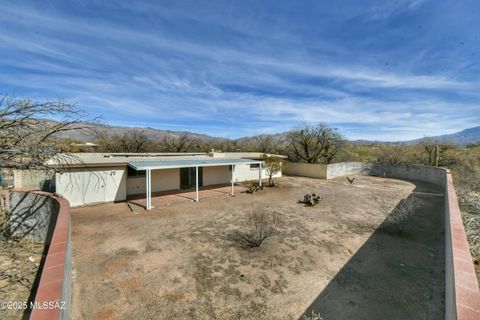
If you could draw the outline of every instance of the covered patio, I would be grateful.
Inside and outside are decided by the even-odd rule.
[[[206,197],[222,194],[220,193],[234,195],[235,191],[235,165],[242,165],[259,164],[259,173],[258,182],[261,187],[262,183],[262,167],[264,162],[259,160],[243,159],[231,159],[227,158],[219,159],[207,159],[204,158],[188,160],[182,159],[134,161],[128,163],[128,166],[138,171],[146,171],[146,192],[145,197],[135,195],[136,199],[132,199],[135,204],[143,205],[147,211],[151,210],[152,205],[159,205],[193,200],[197,203],[200,199],[200,195]],[[172,169],[195,168],[195,186],[194,190],[182,190],[152,193],[152,183],[151,174],[152,170]],[[230,186],[215,186],[199,187],[199,168],[214,166],[231,166]],[[155,199],[152,202],[152,194]]]
[[[159,207],[172,204],[196,201],[197,194],[196,190],[175,190],[171,191],[152,192],[151,199],[151,207]],[[231,185],[215,185],[213,186],[200,187],[198,191],[198,197],[204,199],[219,196],[231,195]],[[143,195],[132,195],[127,198],[129,203],[146,208],[146,197]],[[235,192],[243,192],[247,189],[243,186],[235,185]]]

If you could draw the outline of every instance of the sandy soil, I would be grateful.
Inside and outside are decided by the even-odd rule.
[[[395,180],[361,176],[351,185],[343,178],[328,181],[294,177],[279,178],[280,187],[266,189],[253,195],[239,194],[234,197],[224,196],[206,199],[197,203],[185,203],[156,208],[152,212],[133,215],[124,203],[85,207],[73,210],[73,246],[74,268],[73,319],[296,319],[313,309],[327,319],[439,319],[443,317],[443,197],[432,186]],[[245,216],[251,211],[276,211],[282,221],[281,232],[263,243],[260,248],[244,249],[231,236],[244,226]],[[401,237],[383,227],[385,202],[396,202],[411,195],[425,200],[415,214],[414,222]],[[324,198],[318,206],[312,208],[296,203],[306,192],[315,192]]]

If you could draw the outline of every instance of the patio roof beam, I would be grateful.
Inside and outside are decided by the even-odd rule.
[[[196,183],[196,196],[195,201],[198,202],[199,202],[199,181],[198,166],[195,167],[196,171],[195,169],[196,177],[195,179]]]
[[[232,197],[234,194],[234,188],[235,174],[234,176],[235,170],[235,165],[231,165],[231,193]]]
[[[151,210],[151,170],[146,170],[146,209],[147,211]]]
[[[262,187],[262,175],[263,167],[261,162],[259,165],[259,186]]]

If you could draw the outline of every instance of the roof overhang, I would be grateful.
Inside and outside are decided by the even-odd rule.
[[[260,160],[242,159],[236,158],[232,159],[226,158],[218,158],[216,159],[189,159],[167,160],[140,160],[128,162],[128,166],[136,170],[141,171],[145,170],[168,169],[176,168],[197,167],[221,166],[234,165],[262,164],[265,162]]]

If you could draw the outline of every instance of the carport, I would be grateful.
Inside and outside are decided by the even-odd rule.
[[[195,168],[196,183],[195,192],[196,192],[195,201],[199,202],[199,189],[198,180],[199,167],[220,166],[231,166],[231,195],[234,194],[235,170],[235,165],[242,165],[259,164],[259,185],[262,186],[262,167],[264,162],[259,160],[243,159],[236,158],[234,159],[225,158],[221,159],[206,159],[192,159],[184,160],[186,159],[158,160],[144,160],[132,161],[128,163],[128,166],[138,171],[146,171],[146,207],[147,211],[151,209],[151,199],[152,195],[151,182],[151,171],[154,170],[168,169]]]

